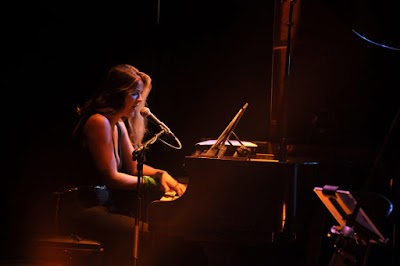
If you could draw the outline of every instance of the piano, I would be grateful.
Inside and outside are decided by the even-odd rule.
[[[187,174],[187,188],[184,194],[179,197],[168,196],[163,199],[152,201],[146,207],[146,222],[157,243],[163,237],[179,238],[185,241],[200,243],[204,245],[215,244],[229,246],[260,246],[273,244],[305,247],[306,240],[310,225],[308,218],[313,210],[311,206],[316,201],[313,194],[313,189],[318,170],[318,162],[311,160],[297,160],[289,158],[283,162],[275,159],[273,155],[264,153],[265,148],[250,141],[230,140],[234,129],[247,106],[247,103],[237,114],[217,140],[211,142],[207,141],[196,144],[196,150],[190,156],[185,156],[184,169]],[[312,250],[318,254],[318,250]]]
[[[302,237],[304,222],[306,198],[312,193],[313,184],[317,171],[318,162],[309,161],[288,161],[284,163],[268,159],[250,159],[242,160],[235,158],[217,158],[197,156],[186,156],[184,165],[189,177],[186,191],[182,196],[169,200],[154,200],[147,207],[147,220],[150,232],[157,232],[174,236],[181,236],[192,241],[209,241],[223,243],[255,244],[270,243],[277,241],[295,241]]]

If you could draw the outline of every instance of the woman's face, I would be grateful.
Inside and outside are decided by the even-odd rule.
[[[143,102],[142,95],[144,85],[142,81],[140,79],[137,86],[137,87],[132,90],[130,94],[128,94],[125,98],[125,107],[123,111],[125,117],[131,117],[136,111],[138,107],[139,103]]]

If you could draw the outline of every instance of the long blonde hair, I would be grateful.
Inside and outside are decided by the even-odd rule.
[[[125,100],[126,95],[130,94],[138,85],[139,80],[142,80],[144,86],[141,96],[143,101],[139,103],[133,115],[124,119],[124,122],[127,128],[132,145],[136,148],[141,145],[144,137],[147,131],[147,119],[140,114],[140,109],[147,105],[147,98],[151,90],[151,78],[146,74],[129,64],[119,64],[110,69],[102,85],[95,92],[92,98],[91,98],[82,105],[76,108],[77,113],[83,118],[86,118],[95,113],[99,113],[104,115],[117,113],[124,108]]]

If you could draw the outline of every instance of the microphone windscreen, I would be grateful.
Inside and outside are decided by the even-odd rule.
[[[140,114],[144,117],[146,117],[151,114],[150,109],[146,107],[142,107],[140,110]]]

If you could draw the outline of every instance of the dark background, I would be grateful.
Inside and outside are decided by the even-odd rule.
[[[73,119],[73,108],[87,98],[110,67],[120,63],[130,63],[153,77],[153,88],[148,101],[151,112],[170,127],[183,145],[182,150],[174,150],[157,141],[149,150],[147,158],[150,164],[166,169],[176,176],[184,175],[183,163],[185,155],[190,155],[196,142],[204,138],[216,138],[244,103],[248,102],[249,106],[235,132],[242,140],[269,141],[269,124],[274,1],[117,1],[103,3],[96,1],[75,1],[28,3],[19,2],[4,10],[8,17],[2,17],[2,75],[4,130],[6,134],[3,158],[4,202],[4,225],[1,238],[7,248],[3,257],[18,257],[22,244],[33,227],[46,223],[48,218],[40,208],[41,201],[67,177],[62,165],[68,158],[68,141]],[[399,107],[398,99],[400,54],[399,27],[394,15],[394,0],[377,5],[371,1],[343,1],[305,0],[297,3],[302,9],[293,48],[288,99],[288,136],[291,143],[338,147],[348,150],[368,148],[375,159],[382,147],[391,160],[398,158],[392,147],[398,147],[399,136],[391,131],[391,125],[398,131],[398,122],[395,118]],[[376,41],[397,49],[385,48],[366,41],[357,36],[353,28]],[[312,122],[313,115],[319,116],[319,125]],[[368,168],[373,166],[369,156]],[[389,145],[383,145],[388,137]],[[158,2],[161,8],[157,14]]]

